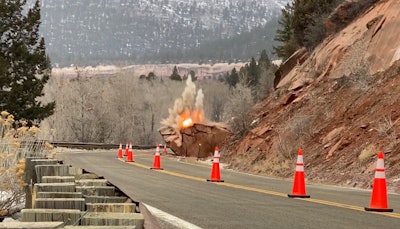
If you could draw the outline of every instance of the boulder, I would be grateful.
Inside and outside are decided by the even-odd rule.
[[[286,76],[297,66],[303,64],[305,60],[309,57],[309,53],[306,48],[301,48],[291,55],[284,63],[280,65],[278,69],[275,73],[274,83],[274,87],[275,89],[281,86],[281,81],[283,81]]]
[[[231,135],[231,131],[224,124],[220,123],[196,123],[192,126],[188,127],[178,130],[180,131],[175,130],[171,127],[166,126],[160,129],[159,131],[167,145],[176,155],[183,156],[195,157],[200,158],[204,158],[212,155],[216,146],[221,146],[226,139]]]

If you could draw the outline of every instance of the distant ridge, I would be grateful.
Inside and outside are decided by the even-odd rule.
[[[186,1],[170,0],[79,0],[73,1],[47,0],[41,1],[42,7],[41,30],[46,42],[47,51],[54,65],[59,66],[68,66],[72,64],[91,65],[128,62],[155,61],[162,62],[181,61],[188,58],[188,50],[199,48],[203,44],[207,42],[231,38],[264,26],[282,12],[280,10],[289,0],[261,0],[257,1],[221,0],[190,0]],[[227,58],[215,56],[208,57],[206,53],[196,53],[204,60],[222,58]],[[242,54],[245,50],[232,52],[232,57]],[[263,38],[265,43],[271,40],[271,36]],[[239,42],[246,47],[245,42]]]

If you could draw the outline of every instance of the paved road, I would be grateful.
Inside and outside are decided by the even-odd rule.
[[[174,158],[161,157],[161,166],[164,170],[151,170],[154,152],[144,151],[134,152],[135,163],[126,163],[116,158],[116,152],[110,151],[92,151],[60,153],[56,156],[66,163],[103,176],[132,198],[198,226],[202,228],[240,229],[245,228],[308,228],[400,228],[400,195],[389,194],[389,207],[394,208],[394,213],[379,213],[365,212],[363,207],[368,207],[371,193],[364,190],[307,184],[307,194],[311,195],[311,199],[296,199],[288,198],[287,194],[291,192],[292,180],[283,180],[245,174],[227,170],[221,170],[221,178],[226,181],[222,183],[214,183],[206,182],[211,170],[209,166],[183,163]]]

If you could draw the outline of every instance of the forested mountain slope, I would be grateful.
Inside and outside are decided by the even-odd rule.
[[[117,63],[140,63],[159,62],[168,63],[177,62],[206,61],[210,60],[217,61],[225,60],[236,61],[240,58],[250,58],[257,55],[262,49],[271,48],[276,25],[277,17],[288,0],[191,0],[187,1],[169,0],[79,0],[75,1],[47,0],[42,2],[42,22],[41,29],[46,41],[47,51],[56,66],[67,66],[71,64],[90,65]],[[251,35],[253,31],[257,35]]]

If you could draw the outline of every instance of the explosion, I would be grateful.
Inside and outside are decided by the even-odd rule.
[[[169,117],[161,121],[162,126],[159,131],[165,142],[176,155],[185,156],[190,156],[200,158],[204,158],[212,155],[216,145],[219,146],[232,134],[224,123],[216,123],[205,120],[203,106],[204,95],[201,89],[196,92],[196,87],[189,75],[189,77],[186,82],[186,86],[180,98],[176,99],[173,108],[169,108]]]
[[[193,126],[196,123],[203,123],[204,119],[203,101],[204,95],[201,89],[196,92],[196,85],[192,81],[191,76],[189,76],[186,82],[186,86],[182,94],[182,97],[175,100],[174,107],[171,109],[169,109],[169,117],[160,123],[165,126],[169,126],[175,129],[175,130],[179,130]]]

